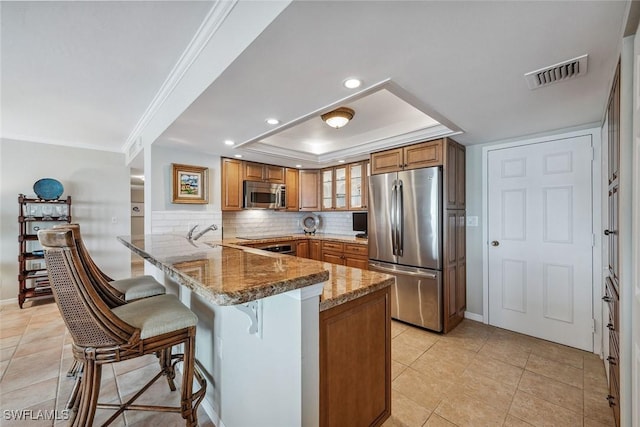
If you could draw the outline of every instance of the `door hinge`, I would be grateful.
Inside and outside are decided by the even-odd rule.
[[[595,247],[596,245],[596,236],[593,232],[592,234],[592,247]]]
[[[594,161],[595,159],[595,150],[593,146],[591,148],[591,161]]]
[[[596,320],[592,318],[592,333],[595,334],[596,332]]]

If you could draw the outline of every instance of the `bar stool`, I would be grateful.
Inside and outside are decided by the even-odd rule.
[[[76,242],[78,253],[91,280],[95,283],[96,289],[107,304],[112,308],[139,299],[167,293],[165,288],[151,276],[147,275],[118,280],[114,280],[101,270],[94,262],[82,240],[80,230],[80,225],[75,223],[70,224],[62,224],[52,227],[55,229],[69,229],[73,231],[73,235]]]
[[[93,285],[80,259],[72,231],[51,229],[38,231],[38,237],[44,249],[50,284],[58,307],[73,339],[73,355],[84,367],[79,401],[74,407],[72,426],[92,426],[97,407],[117,410],[103,425],[108,425],[126,410],[145,410],[181,413],[188,427],[197,426],[197,409],[205,394],[207,383],[196,365],[195,356],[195,339],[197,316],[188,309],[174,295],[161,295],[147,298],[111,308],[102,299]],[[183,371],[180,407],[145,405],[135,405],[134,401],[141,395],[163,374],[167,374],[165,367],[124,404],[102,404],[98,402],[103,365],[164,351],[180,344],[184,345],[184,354],[172,354],[172,369],[176,363],[183,362]],[[200,389],[193,393],[193,379],[198,382]]]
[[[152,296],[166,294],[166,289],[151,276],[147,275],[118,280],[112,279],[97,266],[90,255],[82,239],[79,225],[78,223],[56,225],[52,228],[62,230],[72,230],[79,256],[90,279],[98,293],[108,306],[112,308],[122,305],[128,302]],[[75,359],[67,374],[68,377],[76,377],[82,370],[82,365]],[[76,384],[67,403],[68,410],[73,404],[78,392],[79,384]],[[169,363],[167,354],[159,354],[160,363]],[[176,390],[172,380],[168,378],[171,391]]]

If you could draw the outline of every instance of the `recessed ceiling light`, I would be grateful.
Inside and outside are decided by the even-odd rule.
[[[235,157],[238,158],[242,158],[242,155],[240,154],[236,154]]]
[[[344,160],[338,160],[339,163],[343,163],[346,161]]]
[[[343,82],[345,83],[343,83],[346,88],[353,89],[360,87],[362,83],[362,81],[356,78],[348,78],[348,79]]]
[[[225,140],[224,143],[229,146],[230,146],[234,145],[234,141],[230,140]]]
[[[280,123],[281,122],[277,119],[273,118],[268,118],[267,120],[266,118],[266,123],[270,125],[276,125]]]
[[[298,164],[294,166],[297,168],[301,168],[303,166],[299,164]]]

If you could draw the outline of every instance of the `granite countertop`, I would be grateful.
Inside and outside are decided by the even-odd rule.
[[[391,285],[395,282],[395,277],[382,273],[348,267],[340,265],[328,263],[322,263],[327,270],[328,268],[330,275],[329,280],[323,285],[323,292],[320,299],[320,311],[322,311],[355,299]]]
[[[291,256],[273,253],[237,245],[231,242],[249,242],[241,239],[230,239],[222,241],[189,241],[183,236],[162,234],[139,236],[123,236],[118,238],[123,244],[177,281],[212,303],[220,305],[235,305],[274,295],[318,283],[324,282],[323,292],[320,298],[320,311],[333,307],[391,285],[395,279],[390,275]]]
[[[177,281],[209,301],[218,305],[233,305],[240,304],[326,281],[330,278],[328,269],[321,263],[301,258],[280,255],[233,245],[223,245],[219,242],[199,240],[194,242],[188,240],[183,236],[164,234],[117,237],[123,244]]]

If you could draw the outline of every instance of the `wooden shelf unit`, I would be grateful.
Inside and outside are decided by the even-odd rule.
[[[19,228],[18,240],[19,244],[19,254],[18,258],[19,266],[18,279],[19,285],[18,302],[21,309],[27,299],[53,295],[49,284],[47,271],[44,261],[44,254],[41,249],[34,249],[37,245],[38,238],[34,228],[34,223],[42,230],[55,223],[71,223],[71,199],[70,195],[66,199],[44,200],[36,198],[29,198],[21,193],[18,198],[19,212],[18,218]],[[38,215],[30,216],[28,210],[31,205],[51,206],[51,215]],[[55,211],[55,206],[66,205],[66,219]]]

